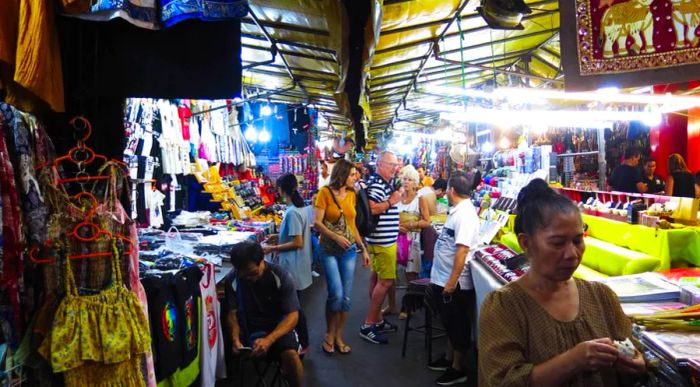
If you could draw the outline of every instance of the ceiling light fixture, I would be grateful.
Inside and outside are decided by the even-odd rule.
[[[568,92],[552,89],[524,88],[502,87],[490,91],[441,86],[431,86],[431,92],[449,95],[465,96],[476,98],[488,98],[494,100],[515,99],[521,101],[536,98],[552,100],[575,101],[590,101],[602,103],[622,103],[659,105],[661,112],[669,112],[683,110],[696,106],[700,106],[700,97],[688,96],[680,96],[669,94],[644,94],[601,92]]]
[[[490,109],[474,108],[460,113],[444,112],[440,114],[440,118],[450,121],[463,122],[478,122],[504,126],[531,125],[539,125],[565,127],[577,127],[584,128],[599,127],[601,122],[620,121],[640,121],[646,125],[653,126],[660,124],[662,119],[661,111],[609,111],[605,110],[589,111],[567,110],[530,110]]]

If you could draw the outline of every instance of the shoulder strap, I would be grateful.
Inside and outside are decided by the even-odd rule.
[[[331,188],[327,186],[326,186],[333,200],[333,201],[338,208],[341,214],[341,216],[344,215],[343,210],[338,203],[336,198]]]

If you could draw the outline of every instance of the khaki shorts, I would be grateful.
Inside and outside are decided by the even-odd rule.
[[[371,270],[376,273],[379,279],[396,279],[397,251],[397,245],[395,243],[389,246],[371,245],[368,246],[368,250],[371,258]]]

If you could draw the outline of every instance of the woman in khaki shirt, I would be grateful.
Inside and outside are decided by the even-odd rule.
[[[538,179],[533,181],[520,192],[515,227],[519,242],[530,262],[530,269],[523,277],[488,295],[481,308],[479,340],[479,387],[500,386],[618,386],[634,381],[635,376],[645,372],[645,363],[638,350],[632,358],[620,354],[613,340],[626,340],[631,334],[631,321],[624,315],[616,295],[606,285],[572,278],[573,273],[580,263],[585,247],[583,237],[583,224],[578,208],[568,199],[556,193],[543,181]]]

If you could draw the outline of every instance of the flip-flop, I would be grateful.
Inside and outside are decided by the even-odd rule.
[[[330,356],[331,355],[335,352],[335,346],[331,344],[326,341],[324,341],[321,346],[323,352]],[[332,349],[329,350],[325,349],[328,347]]]
[[[335,345],[335,349],[339,354],[344,355],[349,355],[352,351],[351,347],[346,344],[341,345],[337,344]]]

